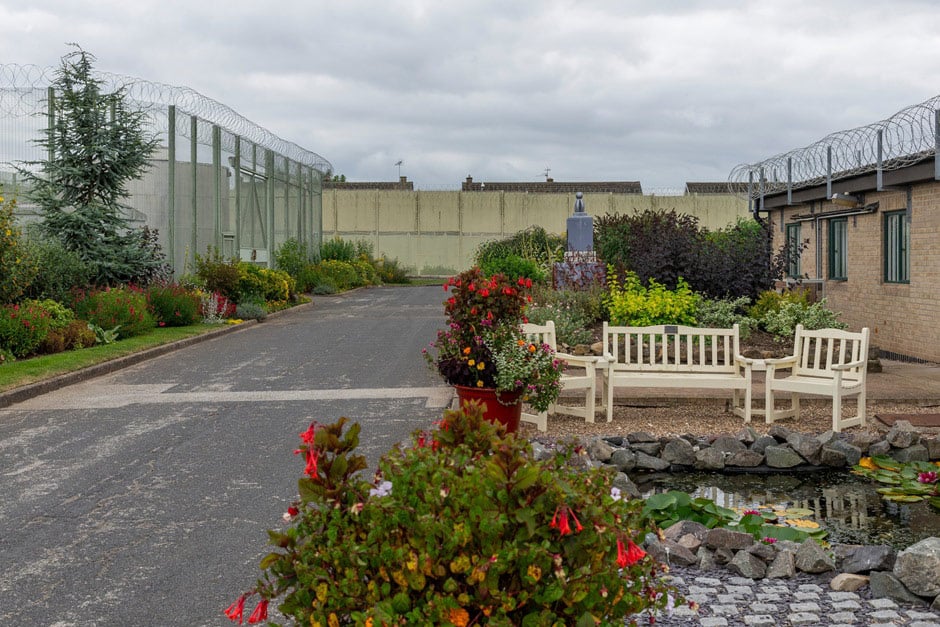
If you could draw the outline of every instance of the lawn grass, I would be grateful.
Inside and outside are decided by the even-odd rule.
[[[0,391],[5,391],[111,360],[142,351],[154,347],[210,332],[222,328],[221,324],[199,324],[181,327],[159,327],[146,334],[125,339],[109,344],[101,344],[88,348],[18,360],[0,367]]]

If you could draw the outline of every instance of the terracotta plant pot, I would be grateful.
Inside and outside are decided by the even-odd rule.
[[[484,418],[491,423],[504,425],[508,433],[515,433],[518,429],[522,412],[521,391],[511,392],[499,392],[492,388],[477,388],[455,385],[456,392],[462,406],[472,400],[478,400],[485,405]]]

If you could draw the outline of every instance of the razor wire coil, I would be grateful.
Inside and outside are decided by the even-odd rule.
[[[94,75],[105,88],[113,90],[123,88],[129,101],[147,113],[154,127],[168,131],[168,106],[173,105],[186,116],[177,116],[175,132],[180,136],[188,137],[192,135],[190,123],[184,117],[191,116],[211,124],[197,124],[197,142],[211,146],[211,125],[216,125],[225,131],[222,135],[223,148],[229,152],[235,152],[235,136],[274,152],[281,157],[304,165],[324,173],[332,173],[332,164],[320,155],[279,137],[267,129],[247,119],[229,107],[190,88],[170,85],[114,73],[95,71]],[[44,114],[46,110],[42,106],[48,89],[55,81],[55,68],[32,65],[0,64],[0,116],[17,117]]]
[[[779,154],[759,162],[739,165],[733,168],[729,176],[729,192],[748,198],[748,184],[752,183],[749,198],[755,199],[765,194],[797,189],[823,184],[829,179],[833,180],[875,172],[879,167],[878,137],[881,133],[880,167],[883,171],[900,169],[917,163],[936,154],[936,113],[940,106],[940,95],[905,108],[883,120],[851,129],[834,132],[807,146]]]

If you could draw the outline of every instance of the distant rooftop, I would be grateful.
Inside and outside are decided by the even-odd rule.
[[[723,182],[686,182],[685,194],[716,194],[747,193],[747,183]]]
[[[400,176],[399,181],[395,182],[393,181],[385,182],[377,181],[357,182],[324,180],[323,185],[324,189],[372,190],[414,190],[414,182],[408,181],[406,176]]]
[[[496,191],[542,193],[572,193],[580,191],[586,193],[610,193],[643,195],[642,188],[639,181],[589,182],[558,182],[550,178],[543,182],[493,182],[489,181],[479,182],[473,181],[472,177],[468,176],[461,186],[462,191]]]

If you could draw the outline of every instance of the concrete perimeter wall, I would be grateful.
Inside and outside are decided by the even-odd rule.
[[[418,275],[449,275],[470,267],[476,248],[485,241],[504,238],[537,224],[551,233],[565,234],[567,218],[573,213],[575,194],[547,194],[512,192],[489,192],[323,189],[323,239],[338,238],[371,241],[375,255],[385,254]],[[697,217],[701,226],[713,230],[727,227],[739,218],[749,216],[746,202],[731,195],[701,195],[667,196],[615,194],[584,194],[586,212],[596,218],[608,214],[627,214],[652,209],[679,212]]]

